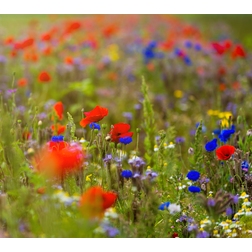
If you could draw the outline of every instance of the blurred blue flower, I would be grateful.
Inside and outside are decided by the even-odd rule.
[[[197,171],[190,171],[189,173],[188,171],[187,177],[189,180],[196,181],[199,179],[200,175],[201,174]]]
[[[126,145],[132,142],[132,138],[130,137],[123,137],[125,138],[121,138],[119,139],[120,143],[122,143]]]
[[[205,232],[207,231],[203,231],[199,233],[198,233],[196,237],[197,238],[205,238],[209,237],[209,233]]]
[[[198,43],[196,43],[194,47],[196,51],[200,51],[202,48],[200,44]]]
[[[163,211],[169,207],[170,203],[171,202],[167,202],[162,204],[161,204],[158,209]]]
[[[62,135],[58,135],[60,136],[53,136],[51,139],[51,141],[56,142],[60,142],[65,140],[63,140],[64,136]]]
[[[185,47],[187,48],[191,48],[192,46],[192,42],[188,40],[185,42]]]
[[[193,193],[198,193],[202,190],[198,187],[196,186],[191,186],[188,188],[188,192],[189,191]]]
[[[220,129],[217,129],[213,130],[213,132],[215,135],[219,135],[221,132],[221,130]]]
[[[184,62],[187,66],[191,66],[192,64],[192,62],[190,58],[188,57],[190,56],[184,56],[183,60],[184,58]]]
[[[229,216],[227,215],[232,215],[233,213],[232,207],[231,209],[229,206],[226,210],[226,215]]]
[[[124,170],[121,174],[124,178],[128,179],[132,177],[132,175],[133,175],[131,170]]]
[[[212,207],[215,206],[215,200],[211,198],[209,198],[207,204],[207,205]]]
[[[226,143],[227,141],[232,135],[233,133],[234,135],[235,131],[234,129],[224,129],[220,132],[222,133],[217,137],[221,140],[219,141]]]
[[[212,141],[208,142],[205,146],[206,151],[214,151],[216,149],[217,145],[217,139],[213,139]]]
[[[95,123],[90,123],[89,125],[91,129],[96,129],[101,130],[100,127],[100,125]]]

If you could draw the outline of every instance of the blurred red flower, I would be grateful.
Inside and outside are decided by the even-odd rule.
[[[114,205],[115,202],[117,198],[117,194],[110,192],[103,191],[102,187],[97,186],[89,188],[83,195],[82,194],[79,204],[80,202],[80,210],[83,215],[88,218],[92,218],[96,217],[101,218],[104,216],[104,211]]]
[[[119,139],[122,138],[127,137],[131,137],[133,136],[133,132],[128,132],[130,128],[130,125],[125,123],[118,123],[112,126],[115,128],[111,129],[111,130],[109,134],[111,135],[111,142],[115,142],[119,143]]]
[[[68,145],[66,142],[62,141],[55,142],[51,140],[42,150],[41,152],[36,155],[34,160],[36,169],[41,173],[49,177],[53,177],[64,178],[68,174],[74,172],[78,170],[82,167],[84,160],[84,153],[81,146],[76,144],[72,145]]]
[[[178,237],[178,233],[173,233],[173,236],[171,237],[176,238]]]
[[[71,57],[66,57],[64,61],[65,63],[70,65],[73,64],[73,58]]]
[[[29,81],[25,78],[22,78],[17,81],[17,86],[19,87],[23,87],[27,86],[28,82]]]
[[[216,154],[218,158],[217,160],[228,160],[235,151],[235,147],[233,146],[228,145],[224,145],[222,146],[216,150]]]
[[[54,108],[54,112],[55,111],[57,115],[59,120],[62,120],[63,118],[63,114],[64,108],[62,102],[61,103],[60,101],[56,103],[53,108]],[[53,121],[53,118],[52,119]]]
[[[92,111],[88,112],[84,112],[84,115],[87,117],[80,121],[80,125],[85,128],[88,123],[92,123],[97,122],[101,120],[106,116],[108,115],[108,109],[103,107],[100,107],[98,104]]]
[[[38,79],[39,79],[40,82],[49,82],[51,79],[51,77],[48,72],[44,71],[42,71],[39,75]]]
[[[63,125],[63,126],[58,123],[56,125],[56,129],[57,135],[61,135],[65,132],[66,126]],[[54,132],[55,130],[55,125],[52,125],[51,128]]]
[[[237,45],[234,49],[231,55],[232,58],[234,59],[238,57],[246,57],[246,54],[244,50],[241,45]]]

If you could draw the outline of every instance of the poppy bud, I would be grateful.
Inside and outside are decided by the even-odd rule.
[[[107,128],[107,124],[102,124],[102,128],[105,129]]]
[[[17,121],[20,125],[22,121],[20,120]]]
[[[121,149],[121,144],[117,144],[117,148],[120,149]]]
[[[10,132],[11,135],[14,135],[15,133],[14,129],[11,129]]]
[[[237,118],[237,124],[241,124],[242,122],[242,117],[239,115]]]
[[[141,129],[139,128],[136,129],[137,133],[140,133]]]
[[[99,130],[98,129],[94,129],[94,133],[97,134],[98,134]]]
[[[115,143],[113,141],[111,144],[110,142],[110,147],[113,148],[115,147]]]

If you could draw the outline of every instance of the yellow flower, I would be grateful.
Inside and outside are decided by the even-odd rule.
[[[171,197],[169,196],[171,195],[167,195],[167,198]]]
[[[202,228],[200,228],[200,231],[204,231],[204,229]]]
[[[164,163],[164,166],[167,166],[167,163]]]
[[[238,215],[236,214],[235,213],[234,218],[238,218]]]
[[[244,202],[248,202],[248,200],[249,199],[245,198]]]
[[[211,109],[207,111],[207,114],[211,116],[212,114],[213,116],[213,110]]]
[[[29,148],[27,151],[28,154],[30,154],[34,153],[34,149],[33,148]]]
[[[167,144],[166,143],[163,144],[166,148]]]
[[[86,176],[86,180],[87,182],[91,182],[90,176],[91,178],[92,174]]]
[[[236,229],[233,229],[233,233],[236,233]]]
[[[174,96],[177,98],[182,98],[183,96],[183,92],[180,90],[175,90],[174,92]]]
[[[228,226],[225,226],[224,229],[227,230],[228,228]]]
[[[171,141],[169,145],[173,145],[173,141],[172,143]]]
[[[232,223],[232,221],[227,219],[226,222],[227,223]]]
[[[209,197],[212,197],[212,194],[209,194]]]
[[[244,205],[243,204],[242,209],[246,209],[246,205]]]
[[[241,198],[242,197],[246,196],[246,192],[244,192],[241,194]]]
[[[216,235],[218,234],[218,230],[214,230],[213,232],[215,236]]]
[[[158,146],[156,145],[154,145],[154,148],[158,148]]]
[[[151,169],[150,165],[149,167],[148,165],[147,169]]]

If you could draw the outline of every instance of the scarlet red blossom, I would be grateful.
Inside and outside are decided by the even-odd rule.
[[[24,131],[22,135],[23,139],[25,140],[29,140],[31,137],[31,133],[28,131]]]
[[[81,146],[77,145],[78,144],[73,145],[69,145],[63,141],[56,142],[50,141],[43,149],[38,155],[35,155],[35,166],[38,171],[43,174],[49,177],[53,177],[63,178],[67,174],[74,172],[78,170],[82,167],[84,160],[84,154]]]
[[[27,86],[28,82],[29,81],[25,78],[22,78],[18,80],[17,85],[19,87],[23,87]]]
[[[98,104],[92,111],[88,112],[84,112],[84,115],[87,117],[80,121],[80,125],[85,128],[88,123],[92,123],[97,122],[101,120],[106,116],[108,115],[108,109],[103,107],[100,107]]]
[[[59,120],[62,120],[63,118],[63,114],[64,108],[62,102],[58,102],[53,106],[55,107],[53,107],[55,112],[56,112],[57,115]]]
[[[61,135],[65,132],[66,126],[63,126],[58,123],[56,125],[56,129],[57,135]],[[55,125],[52,125],[51,128],[54,132],[55,130]]]
[[[177,238],[178,237],[178,233],[173,233],[173,238]]]
[[[71,57],[66,57],[64,61],[65,63],[70,65],[73,64],[73,58]]]
[[[213,45],[212,46],[219,55],[222,55],[225,51],[225,47],[220,44],[220,43],[215,42],[211,44]]]
[[[133,132],[128,132],[130,129],[130,125],[125,123],[118,123],[114,125],[113,126],[113,130],[112,128],[109,134],[111,135],[111,142],[115,142],[119,143],[119,139],[122,138],[127,137],[131,137],[133,136]]]
[[[216,154],[218,158],[217,160],[228,160],[235,151],[235,147],[233,146],[228,145],[224,145],[222,146],[216,150]]]
[[[231,56],[232,56],[233,60],[234,59],[238,57],[246,57],[246,54],[244,50],[241,45],[237,45],[234,49]]]
[[[114,205],[115,202],[117,198],[117,194],[110,192],[103,191],[102,187],[97,186],[89,188],[83,195],[82,194],[79,204],[80,202],[80,210],[83,215],[88,218],[92,218],[96,217],[101,218],[104,216],[104,211],[108,208]]]
[[[44,71],[42,71],[39,75],[38,80],[41,82],[49,82],[51,79],[51,77],[48,72]]]

